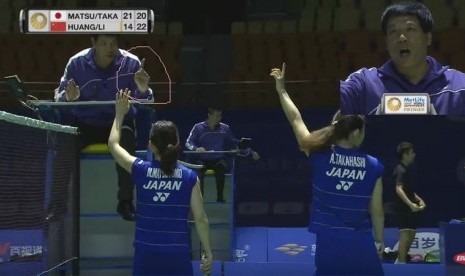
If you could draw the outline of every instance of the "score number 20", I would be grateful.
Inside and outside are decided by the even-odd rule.
[[[136,23],[135,26],[131,23],[124,23],[123,26],[123,30],[134,30],[134,27],[136,31],[147,31],[147,23]],[[136,11],[136,20],[146,20],[147,18],[147,12],[142,12]],[[123,20],[132,20],[133,14],[130,12],[123,12],[122,16],[123,18]]]

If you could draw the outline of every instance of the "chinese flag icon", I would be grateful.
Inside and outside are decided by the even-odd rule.
[[[67,12],[63,10],[54,10],[50,11],[50,31],[53,32],[66,32],[66,24]]]
[[[50,25],[50,31],[53,32],[66,32],[66,22],[51,22]]]

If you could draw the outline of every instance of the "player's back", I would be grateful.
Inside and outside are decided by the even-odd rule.
[[[194,171],[178,164],[171,175],[165,175],[161,169],[161,165],[159,161],[155,160],[150,162],[137,159],[133,167],[133,175],[137,191],[136,220],[136,228],[135,245],[150,251],[184,251],[189,250],[189,245],[188,224],[187,219],[190,206],[190,202],[192,190],[197,181],[197,176]]]
[[[326,229],[330,228],[335,229],[351,229],[362,230],[371,228],[368,209],[371,197],[376,181],[382,174],[384,168],[375,157],[359,152],[355,149],[346,149],[335,145],[332,150],[327,152],[317,152],[313,154],[310,159],[313,170],[313,210],[310,226],[311,230],[317,231],[322,227]]]

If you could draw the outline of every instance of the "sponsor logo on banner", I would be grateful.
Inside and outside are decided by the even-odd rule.
[[[42,230],[0,230],[0,263],[13,262],[35,262],[39,261],[42,257],[42,250],[43,234]]]
[[[439,233],[429,232],[417,232],[413,241],[410,248],[409,253],[413,260],[418,261],[422,261],[427,251],[435,250],[439,250]],[[398,247],[399,243],[397,242],[392,250],[398,251]]]
[[[384,114],[430,114],[430,104],[429,95],[425,93],[406,93],[402,94],[398,93],[383,93],[384,110]]]
[[[465,265],[465,252],[461,252],[463,253],[457,254],[455,255],[453,261],[454,259],[454,262],[464,265]]]
[[[10,254],[11,242],[7,242],[9,243],[0,243],[0,263],[10,262]]]
[[[387,102],[387,106],[389,110],[394,111],[398,111],[402,106],[402,102],[399,98],[395,97],[391,97],[393,98],[389,98],[389,100]]]
[[[235,249],[234,258],[235,256],[235,261],[241,263],[246,262],[248,255],[249,255],[248,252],[250,249],[250,245],[246,244],[243,249]]]
[[[0,244],[0,255],[6,255],[4,254],[9,253],[11,245],[10,241],[9,243],[6,243]]]
[[[50,31],[53,32],[66,32],[66,18],[67,14],[66,11],[57,11],[53,10],[51,11],[50,12]]]
[[[308,247],[309,246],[304,246],[292,243],[290,244],[285,244],[274,249],[288,255],[293,256],[297,255],[305,251]]]

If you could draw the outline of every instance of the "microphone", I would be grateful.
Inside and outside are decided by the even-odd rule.
[[[433,105],[431,104],[429,94],[425,93],[384,93],[382,97],[381,102],[377,109],[376,114],[379,115],[437,115]]]

